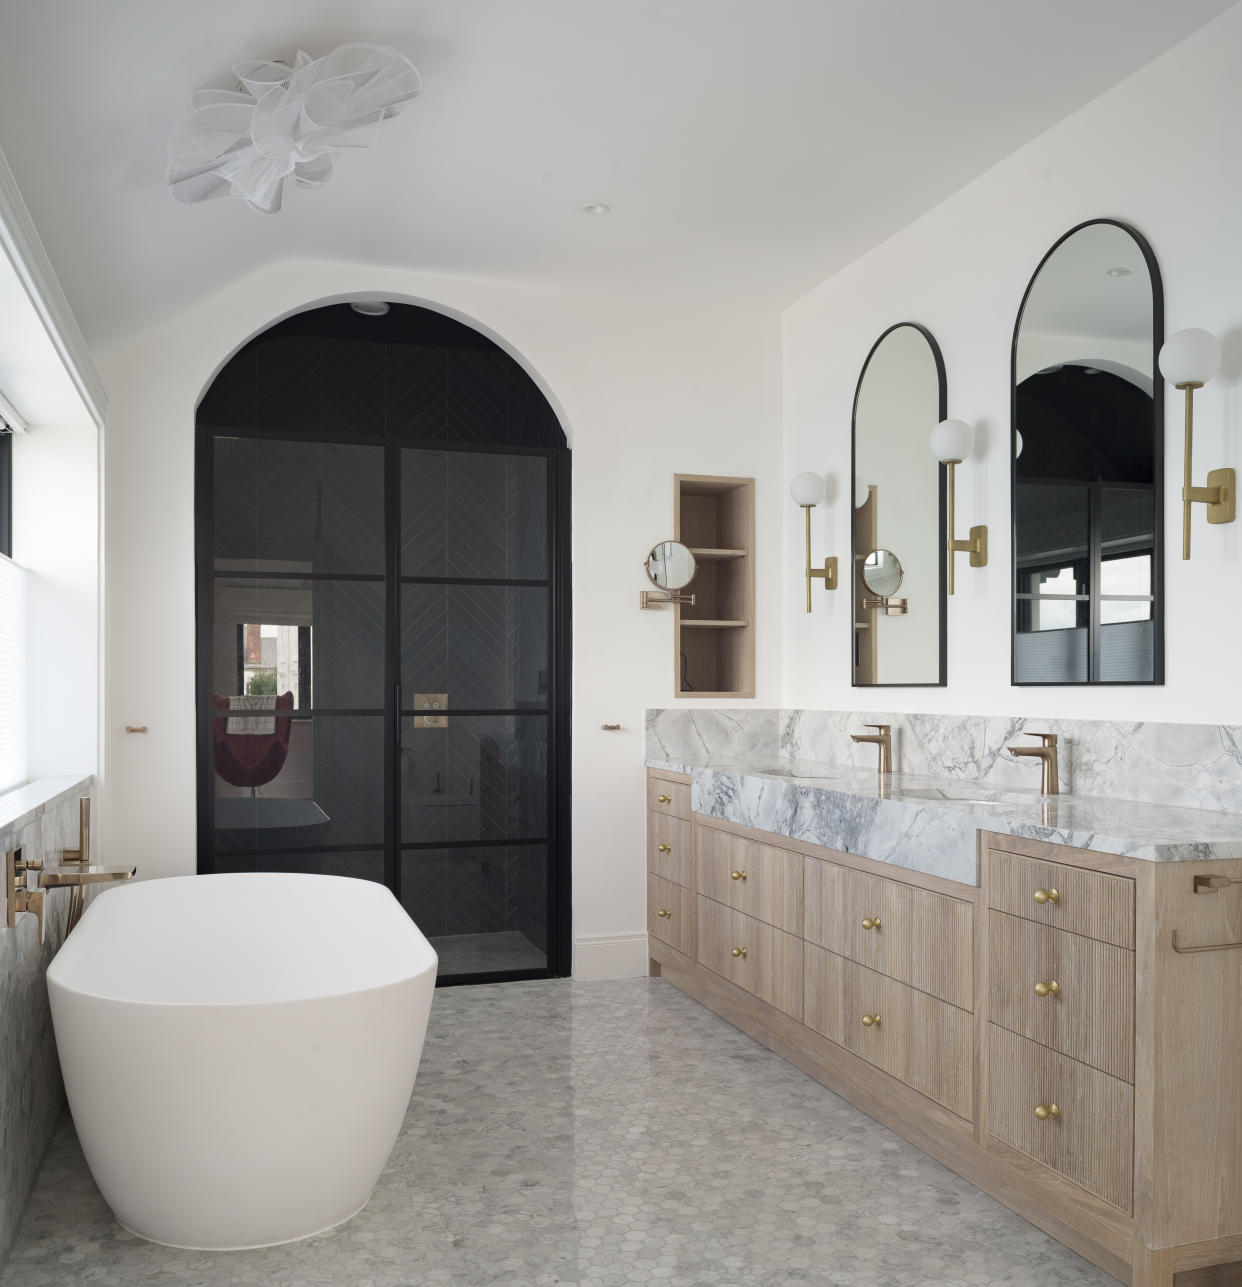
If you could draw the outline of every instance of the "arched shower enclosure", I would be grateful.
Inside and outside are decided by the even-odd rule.
[[[225,365],[202,398],[196,421],[198,871],[277,870],[357,876],[387,884],[440,953],[442,982],[527,978],[569,974],[570,452],[555,413],[528,373],[493,340],[431,309],[394,303],[380,316],[341,303],[296,314],[254,337]]]

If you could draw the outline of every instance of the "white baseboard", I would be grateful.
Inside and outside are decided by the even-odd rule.
[[[649,960],[647,934],[626,934],[585,937],[576,939],[574,945],[573,978],[580,980],[597,980],[647,976]]]

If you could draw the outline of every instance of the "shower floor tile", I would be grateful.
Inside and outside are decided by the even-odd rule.
[[[435,996],[423,1062],[401,1138],[367,1209],[329,1235],[273,1249],[225,1254],[177,1251],[144,1242],[119,1230],[89,1177],[69,1119],[59,1126],[0,1283],[4,1287],[175,1285],[179,1287],[421,1287],[425,1284],[618,1287],[636,1283],[694,1287],[996,1287],[1114,1287],[1116,1282],[659,979],[592,983],[545,981],[444,989]]]
[[[439,957],[438,976],[531,969],[546,969],[547,956],[518,931],[502,932],[455,935],[432,937],[429,941]]]

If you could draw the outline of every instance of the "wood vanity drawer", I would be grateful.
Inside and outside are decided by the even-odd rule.
[[[649,775],[648,780],[648,806],[649,810],[687,820],[691,819],[691,792],[689,782],[677,782]]]
[[[973,906],[968,902],[822,860],[805,858],[805,939],[965,1010],[973,1010]]]
[[[807,942],[805,949],[804,1012],[806,1024],[964,1119],[972,1119],[973,1049],[973,1019],[967,1012]],[[873,1019],[878,1015],[880,1021],[864,1025],[863,1016]]]
[[[693,896],[690,890],[650,872],[648,878],[648,928],[650,934],[688,956],[692,956],[692,934]]]
[[[989,1023],[988,1133],[1128,1213],[1132,1208],[1133,1172],[1133,1088],[1127,1083]],[[1034,1114],[1036,1106],[1056,1106],[1057,1114],[1041,1119]]]
[[[1134,948],[1134,882],[1127,878],[1098,873],[1068,865],[1027,858],[996,849],[989,850],[988,898],[989,906],[1003,912],[1128,949]]]
[[[688,888],[693,886],[693,830],[690,822],[653,810],[648,812],[648,870],[663,878]]]
[[[697,892],[800,938],[803,932],[802,897],[804,859],[799,855],[700,824],[695,824],[695,863]]]
[[[803,984],[802,940],[699,894],[696,899],[697,915],[697,959],[699,963],[797,1020],[802,1020]]]
[[[1135,953],[1112,945],[995,911],[988,911],[989,931],[990,1019],[1012,1031],[1130,1083],[1134,1078],[1134,1013]],[[1050,990],[1041,995],[1035,991],[1037,983]]]

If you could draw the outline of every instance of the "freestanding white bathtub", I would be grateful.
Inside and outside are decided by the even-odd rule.
[[[96,898],[47,971],[55,1033],[72,1115],[90,1170],[121,1225],[146,1239],[189,1249],[239,1249],[296,1240],[338,1225],[364,1207],[396,1141],[415,1080],[435,984],[437,957],[386,887],[342,877],[258,873],[162,879],[108,890]]]

